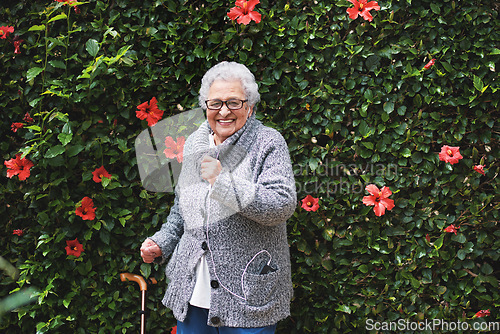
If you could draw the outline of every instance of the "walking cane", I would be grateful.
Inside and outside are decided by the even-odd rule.
[[[146,316],[145,311],[147,284],[146,280],[142,276],[134,274],[128,273],[121,273],[120,276],[121,281],[133,281],[139,284],[140,289],[142,294],[141,311],[139,312],[141,315],[141,334],[145,334],[145,327],[146,323],[145,322]],[[157,282],[155,278],[150,278],[148,281],[152,284],[156,284]]]

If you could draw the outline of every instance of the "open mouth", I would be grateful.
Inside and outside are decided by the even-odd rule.
[[[218,123],[222,125],[227,125],[232,123],[236,120],[232,119],[229,119],[225,120],[219,119],[221,120],[217,120]]]

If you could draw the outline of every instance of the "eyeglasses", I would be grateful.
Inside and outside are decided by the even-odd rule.
[[[249,100],[231,99],[224,101],[218,99],[214,99],[212,100],[207,100],[205,101],[208,109],[213,110],[220,110],[223,106],[225,103],[229,110],[237,110],[243,107],[243,104]]]

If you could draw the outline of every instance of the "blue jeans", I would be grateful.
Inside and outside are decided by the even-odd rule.
[[[208,310],[189,305],[187,316],[184,322],[177,321],[177,334],[275,334],[276,324],[264,327],[252,328],[219,327],[207,326]]]

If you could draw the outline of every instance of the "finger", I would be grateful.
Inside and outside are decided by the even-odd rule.
[[[148,250],[150,253],[151,254],[155,256],[161,255],[161,248],[160,250],[159,246],[155,245],[151,247]]]
[[[154,243],[149,239],[147,239],[142,243],[141,248],[142,249],[150,246]]]
[[[152,262],[155,258],[154,256],[146,255],[141,255],[142,258],[144,262]]]
[[[202,164],[204,162],[210,162],[215,160],[217,160],[209,155],[205,155],[202,160]]]

